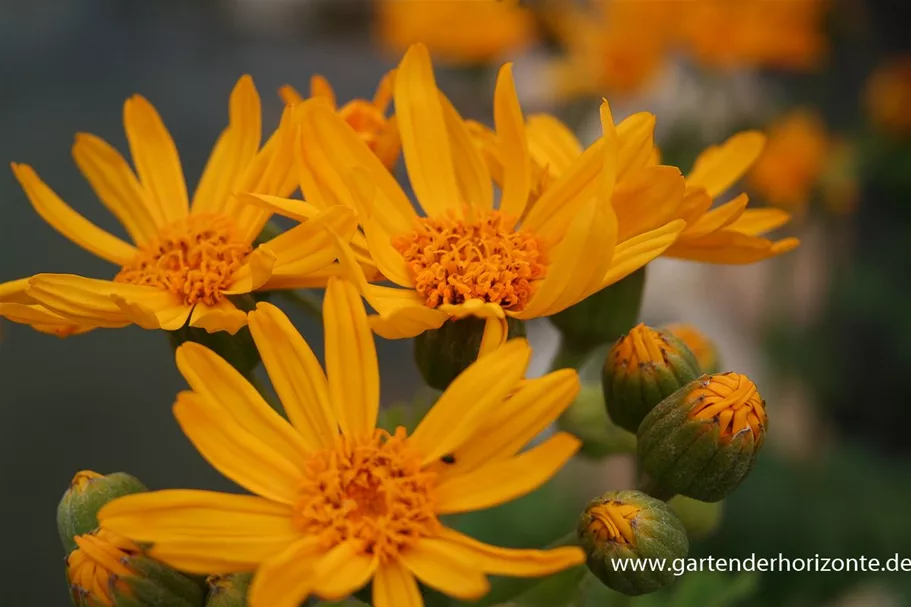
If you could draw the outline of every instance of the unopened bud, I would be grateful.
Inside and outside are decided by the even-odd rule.
[[[668,562],[688,556],[689,542],[683,524],[664,502],[639,491],[627,490],[609,492],[589,502],[579,520],[578,531],[581,546],[586,553],[588,569],[611,589],[632,596],[653,592],[673,582],[676,578],[670,568],[650,567],[642,559],[663,559]]]
[[[637,449],[640,465],[650,479],[668,493],[683,495],[707,502],[718,501],[735,489],[748,474],[763,443],[768,422],[764,403],[754,383],[746,376],[734,373],[723,373],[703,377],[686,385],[656,406],[643,421],[639,429]]]
[[[206,580],[208,591],[205,607],[245,607],[247,591],[253,574],[247,573],[236,573],[227,575],[211,576]]]
[[[667,324],[664,329],[670,332],[684,343],[693,354],[703,374],[710,374],[717,373],[720,368],[720,358],[716,344],[697,328],[693,325],[684,323]]]
[[[140,481],[128,474],[119,472],[106,475],[102,475],[92,471],[85,470],[77,473],[72,480],[69,487],[62,497],[57,510],[57,527],[66,553],[76,548],[74,536],[88,533],[98,528],[97,512],[106,503],[118,497],[148,491]]]
[[[607,355],[602,374],[602,385],[606,406],[611,419],[620,426],[635,433],[645,416],[661,401],[700,375],[699,366],[695,358],[684,343],[667,330],[656,330],[641,323],[616,342]]]

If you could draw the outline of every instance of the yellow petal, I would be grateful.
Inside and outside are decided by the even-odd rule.
[[[557,419],[574,400],[580,389],[578,374],[573,369],[563,369],[548,374],[543,377],[526,381],[518,391],[495,408],[491,410],[480,428],[458,449],[453,453],[455,462],[438,469],[443,478],[450,478],[473,470],[486,463],[497,461],[513,456],[525,445]]]
[[[678,209],[676,218],[684,220],[688,226],[697,223],[700,218],[712,207],[713,200],[703,188],[691,186],[688,184],[685,190],[684,196]]]
[[[750,236],[758,236],[767,232],[772,231],[784,225],[789,222],[792,215],[780,209],[770,208],[763,209],[746,209],[739,218],[727,226],[727,230],[735,231]]]
[[[478,355],[479,357],[494,351],[506,343],[508,335],[508,324],[505,318],[488,317],[486,319],[483,333]]]
[[[618,174],[620,178],[624,177],[628,172],[648,166],[653,158],[654,150],[654,131],[656,119],[653,114],[646,112],[640,112],[627,117],[616,127],[617,131],[619,148],[618,155]]]
[[[196,304],[190,316],[190,326],[204,329],[209,333],[224,331],[232,335],[246,325],[246,314],[240,310],[229,300],[225,298],[214,305],[208,305],[202,302]]]
[[[380,159],[384,166],[392,170],[397,163],[402,148],[401,137],[396,117],[392,116],[386,120],[385,124],[377,134],[373,146],[374,154]]]
[[[437,309],[454,318],[460,319],[465,317],[490,318],[505,319],[505,313],[502,307],[498,304],[487,302],[478,298],[473,298],[467,300],[460,304],[441,304]]]
[[[773,241],[728,230],[723,230],[703,237],[698,240],[677,243],[666,251],[666,256],[708,263],[725,264],[746,264],[761,261],[791,251],[799,245],[799,240],[795,238],[787,238],[777,241]]]
[[[421,304],[416,304],[389,314],[384,317],[377,315],[372,315],[368,318],[372,332],[383,338],[391,340],[412,338],[428,330],[439,328],[448,319],[448,315],[433,309],[427,308]]]
[[[444,526],[439,533],[440,538],[448,543],[447,550],[458,555],[459,561],[476,563],[485,573],[515,577],[539,577],[549,575],[580,564],[585,561],[585,553],[578,546],[566,546],[549,550],[517,549],[504,548],[484,543]]]
[[[141,244],[153,239],[158,235],[159,228],[166,224],[159,209],[149,203],[145,193],[134,173],[120,153],[104,140],[91,134],[78,133],[71,152],[80,170],[89,182],[100,200],[122,223],[134,242]]]
[[[303,222],[315,216],[323,209],[311,203],[301,200],[261,194],[243,193],[238,195],[238,202],[259,207],[273,213],[293,219],[299,222]]]
[[[328,448],[334,445],[338,435],[338,427],[329,397],[327,379],[316,357],[308,345],[281,310],[268,303],[259,303],[255,311],[249,313],[249,324],[252,335],[272,383],[290,420],[307,444],[316,448]]]
[[[289,539],[252,537],[238,538],[199,538],[191,537],[179,538],[153,545],[148,551],[149,556],[184,572],[199,575],[217,575],[254,570],[258,564],[285,549],[301,535],[297,534]],[[242,517],[237,520],[242,524]]]
[[[548,480],[574,455],[581,445],[580,441],[568,433],[560,432],[540,445],[511,458],[485,464],[467,473],[444,480],[435,489],[437,514],[448,514],[478,510],[502,504],[535,490]]]
[[[442,216],[449,210],[461,217],[462,212],[459,188],[457,184],[451,149],[431,63],[429,53],[423,44],[414,44],[406,53],[397,71],[395,81],[395,108],[401,136],[405,162],[411,185],[422,208],[431,216]]]
[[[369,582],[378,565],[378,557],[365,554],[358,550],[358,541],[350,541],[338,545],[323,556],[314,570],[314,593],[326,600],[338,600],[350,595],[359,590]]]
[[[250,607],[298,607],[305,601],[315,585],[314,570],[321,555],[317,536],[302,538],[283,552],[263,563],[257,570],[250,586],[247,600]]]
[[[619,228],[618,240],[624,241],[665,224],[672,220],[678,212],[685,189],[685,181],[678,168],[666,166],[651,166],[631,171],[626,178],[619,183],[612,199],[612,203],[617,216]]]
[[[454,380],[417,427],[410,440],[423,455],[423,462],[427,464],[455,451],[482,425],[489,411],[499,405],[515,387],[524,374],[530,359],[531,350],[523,338],[511,341],[489,354],[479,358]]]
[[[228,295],[236,295],[250,293],[263,287],[272,277],[273,269],[277,261],[275,254],[261,244],[253,251],[231,277],[230,287],[222,292]]]
[[[710,148],[698,157],[692,171],[687,177],[688,185],[705,188],[710,197],[715,198],[729,188],[747,172],[760,155],[765,144],[765,136],[756,131],[746,131],[733,136],[720,146]]]
[[[390,560],[379,567],[374,579],[372,591],[373,607],[424,607],[424,601],[414,576],[406,567],[396,560]]]
[[[13,172],[37,213],[56,230],[79,246],[101,258],[121,266],[132,260],[138,252],[136,248],[94,225],[60,199],[38,176],[32,167],[23,164],[11,163]]]
[[[452,147],[453,160],[457,183],[461,191],[462,200],[469,205],[483,209],[492,209],[494,197],[491,177],[484,162],[484,158],[472,139],[464,121],[455,108],[445,95],[439,92],[439,98],[445,123]]]
[[[566,171],[582,153],[582,148],[578,140],[572,131],[556,118],[547,114],[538,114],[529,116],[526,127],[526,132],[531,155],[536,164],[543,167],[548,167],[553,174],[559,175]]]
[[[685,228],[682,235],[685,240],[696,239],[722,229],[740,217],[748,205],[748,198],[746,194],[740,194],[738,197],[707,212],[698,220]]]
[[[599,194],[603,203],[607,204],[612,199],[619,173],[619,152],[618,133],[614,124],[608,101],[604,99],[600,107],[600,118],[602,127],[604,144],[604,162],[600,176]]]
[[[310,96],[314,98],[321,98],[325,100],[334,108],[337,104],[336,97],[333,88],[327,79],[323,76],[319,74],[312,74],[310,81]]]
[[[80,325],[55,313],[39,304],[26,304],[9,302],[11,303],[0,303],[0,316],[16,323],[28,325],[40,332],[55,335],[62,338],[84,333],[94,329],[89,325]]]
[[[379,385],[378,364],[373,339],[362,300],[353,283],[333,277],[328,284],[323,305],[326,368],[330,398],[343,433],[351,437],[366,436],[375,428],[379,404]]]
[[[515,88],[511,63],[506,63],[501,67],[497,80],[494,101],[494,111],[496,131],[500,148],[500,155],[503,166],[503,176],[502,191],[499,208],[506,216],[506,227],[512,227],[522,216],[528,201],[531,182],[531,167],[524,119]]]
[[[393,69],[383,75],[376,89],[372,100],[373,104],[381,113],[385,113],[393,98],[394,92],[394,82],[396,71]]]
[[[173,223],[187,216],[189,207],[186,185],[177,149],[170,135],[154,107],[143,96],[135,95],[124,103],[124,124],[131,153],[140,181],[148,196],[150,203],[158,208],[167,222]]]
[[[244,172],[257,153],[261,142],[261,105],[259,96],[252,79],[249,75],[244,75],[237,82],[231,94],[229,102],[229,125],[221,135],[210,156],[194,194],[191,207],[194,213],[211,213],[223,211],[230,197],[236,193],[244,177]]]
[[[401,554],[401,561],[415,576],[427,585],[448,595],[463,600],[477,599],[487,593],[490,588],[489,583],[481,570],[475,564],[462,562],[448,550],[448,545],[445,541],[434,538],[422,538],[418,543]]]
[[[221,473],[249,490],[270,500],[286,504],[294,504],[297,498],[297,488],[302,477],[298,468],[271,446],[245,429],[232,417],[225,415],[223,408],[194,392],[180,392],[173,409],[175,416],[184,433],[208,462]]]
[[[319,448],[319,444],[307,442],[263,399],[258,390],[229,363],[206,347],[189,341],[177,348],[176,359],[178,368],[192,389],[222,410],[222,415],[235,421],[245,430],[273,448],[290,462],[295,463],[306,460],[311,449]]]
[[[285,84],[278,89],[279,98],[287,105],[291,105],[305,101],[303,97],[293,86]]]
[[[27,294],[31,277],[24,278],[0,283],[0,302],[7,303],[33,304],[37,301]]]
[[[117,286],[110,292],[110,298],[125,314],[130,321],[145,329],[153,330],[158,329],[173,331],[179,329],[185,325],[191,313],[191,306],[185,303],[173,293],[156,288],[144,287],[137,285],[120,285],[116,283],[110,283]],[[106,281],[97,281],[102,284]]]
[[[642,267],[668,250],[678,238],[685,225],[682,220],[675,220],[661,227],[618,244],[615,249],[610,268],[603,278],[602,288],[615,283]]]

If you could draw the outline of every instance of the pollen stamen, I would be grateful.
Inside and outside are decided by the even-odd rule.
[[[117,282],[158,287],[178,295],[188,306],[200,302],[210,306],[218,303],[223,297],[223,291],[229,287],[234,273],[244,262],[252,249],[236,232],[232,219],[224,215],[194,215],[161,229],[157,238],[141,246],[135,258],[121,269],[113,280]]]
[[[544,277],[547,264],[539,238],[530,232],[513,230],[504,226],[504,217],[498,210],[478,214],[471,220],[452,218],[418,218],[416,230],[392,239],[392,246],[401,253],[415,281],[415,289],[424,297],[426,306],[434,308],[444,304],[459,304],[472,299],[498,304],[505,309],[517,311],[524,309],[532,295],[534,281]]]

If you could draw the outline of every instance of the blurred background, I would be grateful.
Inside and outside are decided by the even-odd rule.
[[[501,62],[513,59],[524,111],[555,113],[587,143],[597,137],[599,98],[609,98],[616,118],[644,109],[655,113],[664,162],[688,170],[698,151],[744,128],[760,128],[770,136],[765,154],[743,184],[755,206],[781,206],[796,216],[786,231],[803,239],[802,247],[785,257],[750,266],[712,266],[663,260],[650,264],[642,319],[650,323],[680,321],[694,324],[719,344],[724,367],[751,375],[769,404],[770,440],[749,480],[724,503],[720,529],[692,546],[691,556],[768,557],[911,557],[911,440],[911,401],[906,386],[911,360],[911,62],[905,2],[898,0],[547,0],[520,3],[466,0],[160,0],[153,2],[0,0],[0,160],[30,163],[62,198],[103,228],[124,236],[79,174],[69,152],[75,132],[90,131],[126,151],[120,113],[126,97],[140,92],[155,104],[176,141],[191,187],[227,117],[227,96],[240,74],[252,74],[263,99],[267,125],[275,126],[282,106],[276,89],[286,83],[306,92],[311,74],[324,74],[340,99],[370,98],[377,83],[412,41],[425,41],[434,54],[439,84],[465,116],[490,123],[494,77]],[[55,505],[76,470],[130,471],[152,488],[186,487],[236,490],[197,455],[170,415],[172,399],[183,387],[166,336],[132,327],[61,340],[3,320],[0,329],[0,514],[7,543],[0,553],[0,594],[3,606],[67,606],[62,553],[54,523]],[[758,576],[693,575],[662,595],[621,603],[637,605],[911,605],[911,575],[899,573],[777,573]],[[574,464],[541,491],[509,506],[468,517],[459,523],[483,538],[513,545],[541,545],[571,528],[584,502],[607,489],[632,485],[631,462],[622,458]],[[8,170],[0,172],[0,282],[49,270],[110,278],[115,269],[64,239],[36,214]],[[422,385],[408,342],[379,341],[384,403],[411,401]],[[537,374],[544,371],[557,346],[557,332],[545,321],[529,326]],[[319,355],[322,340],[319,325],[298,310],[284,305]]]

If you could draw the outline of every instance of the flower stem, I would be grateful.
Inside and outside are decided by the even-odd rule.
[[[583,366],[591,354],[592,349],[582,349],[572,347],[565,339],[561,339],[560,345],[556,354],[551,364],[551,370],[556,370],[566,368],[570,368],[578,370]]]

